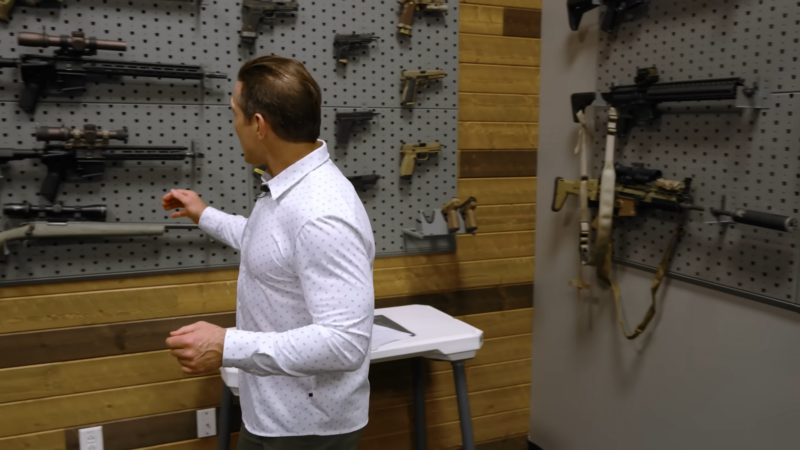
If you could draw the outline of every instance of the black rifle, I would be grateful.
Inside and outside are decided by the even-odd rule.
[[[239,31],[240,39],[251,44],[256,40],[258,33],[258,28],[260,23],[272,24],[278,16],[291,16],[299,10],[299,6],[297,1],[280,1],[258,0],[244,0],[242,7],[242,29]]]
[[[604,0],[603,2],[607,7],[607,9],[601,25],[601,30],[607,33],[611,33],[615,30],[618,20],[618,16],[643,5],[645,0]],[[594,0],[567,0],[567,4],[570,28],[574,31],[578,30],[583,14],[599,6]]]
[[[372,34],[357,34],[353,33],[352,35],[337,34],[334,40],[334,44],[337,50],[336,55],[338,62],[345,64],[347,64],[349,55],[352,50],[362,48],[369,45],[372,41],[380,39]]]
[[[357,112],[336,113],[336,119],[337,123],[336,134],[337,143],[346,145],[352,132],[353,127],[357,122],[361,122],[373,119],[373,117],[379,115],[379,113],[371,111],[355,111]]]
[[[600,94],[608,105],[616,109],[619,115],[617,122],[616,135],[621,137],[626,135],[633,125],[643,125],[651,122],[661,116],[657,106],[662,103],[679,102],[729,100],[736,100],[740,87],[744,86],[744,80],[740,78],[729,78],[691,81],[659,83],[659,73],[655,67],[638,69],[634,85],[612,87],[610,91]],[[572,94],[573,120],[578,123],[577,113],[592,104],[595,99],[595,92]],[[745,95],[753,95],[754,89],[744,89]]]
[[[24,84],[19,102],[22,110],[28,113],[33,113],[41,96],[46,95],[75,95],[85,93],[88,76],[96,75],[117,76],[126,76],[201,80],[205,78],[227,79],[227,75],[217,72],[204,72],[200,66],[179,65],[84,59],[84,56],[96,55],[97,50],[126,51],[127,45],[123,42],[98,40],[94,38],[85,38],[82,32],[76,31],[70,36],[48,36],[43,34],[23,32],[18,34],[18,44],[27,47],[60,47],[52,57],[35,54],[22,54],[19,59],[0,58],[0,68],[18,67]]]
[[[21,204],[8,204],[3,207],[4,216],[21,219],[48,220],[100,221],[105,221],[108,209],[105,205],[77,206],[65,206],[61,203],[52,206],[40,205],[32,205],[26,202]]]
[[[47,143],[44,148],[27,150],[0,149],[0,166],[14,160],[37,159],[48,168],[48,172],[39,193],[51,202],[55,202],[60,184],[71,176],[80,179],[95,177],[104,174],[106,161],[176,161],[204,156],[200,153],[191,152],[187,147],[169,146],[141,146],[109,145],[108,139],[125,140],[128,134],[126,129],[114,132],[101,130],[92,125],[86,125],[83,130],[76,130],[71,139],[63,143]],[[42,128],[37,131],[37,141],[66,140],[58,136],[58,128],[54,129]],[[120,137],[112,138],[111,134],[116,134]]]
[[[383,177],[374,174],[368,175],[348,177],[347,178],[353,185],[356,190],[360,190],[364,192],[373,187],[377,182],[377,181]]]

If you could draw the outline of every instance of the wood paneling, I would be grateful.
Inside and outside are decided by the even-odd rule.
[[[504,8],[503,29],[503,36],[509,37],[532,38],[539,39],[541,36],[541,11],[512,8]]]
[[[529,450],[528,434],[526,433],[521,435],[506,437],[481,443],[476,445],[476,450]]]
[[[459,153],[459,177],[466,178],[525,177],[535,177],[537,173],[537,151],[515,151],[489,150],[487,151],[463,151]]]
[[[0,437],[15,435],[137,417],[189,409],[196,409],[218,405],[221,397],[222,382],[218,376],[212,376],[95,392],[10,403],[0,405]]]
[[[58,283],[44,283],[21,286],[3,287],[0,291],[0,299],[18,297],[98,291],[172,285],[201,283],[238,280],[238,269],[222,269],[224,270],[205,271],[164,275],[134,276],[116,279],[68,282]]]
[[[460,316],[459,319],[479,329],[484,332],[484,339],[491,339],[499,337],[512,336],[522,334],[531,333],[533,320],[533,308],[514,310],[472,315],[468,316]]]
[[[542,7],[542,0],[460,0],[460,4],[474,4],[483,5],[504,6],[518,8],[536,9],[541,11]]]
[[[149,319],[231,311],[235,309],[236,281],[208,283],[101,291],[32,297],[12,298],[0,300],[0,333],[37,330]]]
[[[377,299],[376,308],[396,307],[411,304],[420,304],[429,305],[453,316],[465,316],[490,312],[514,310],[533,307],[533,293],[532,284],[521,284],[517,285],[507,285],[490,288],[443,292],[433,293],[414,296],[406,296]]]
[[[512,66],[533,66],[538,67],[540,63],[540,40],[534,39],[468,34],[460,34],[459,62],[463,63],[507,65]]]
[[[533,123],[507,123],[485,122],[459,122],[458,133],[460,150],[486,150],[493,149],[534,150],[538,148],[538,125]]]
[[[532,257],[522,258],[504,259],[424,266],[418,266],[402,269],[383,269],[375,270],[373,280],[376,287],[376,297],[398,296],[410,293],[417,294],[432,292],[441,292],[480,287],[527,283],[533,281],[534,261]]]
[[[531,230],[535,229],[536,212],[536,204],[518,204],[516,205],[480,206],[476,209],[476,216],[482,232],[518,231],[523,230]]]
[[[471,413],[473,419],[483,416],[522,409],[529,406],[530,390],[530,384],[470,393],[469,398]],[[370,421],[364,433],[364,438],[396,433],[400,431],[413,428],[414,412],[412,404],[390,408],[370,410]],[[447,397],[439,399],[426,401],[426,422],[429,428],[437,425],[459,420],[456,397]]]
[[[461,93],[487,93],[510,94],[538,95],[539,91],[540,75],[538,67],[529,67],[471,64],[460,64],[459,77],[459,89]]]
[[[174,413],[156,415],[113,422],[103,423],[103,450],[127,450],[133,448],[144,447],[194,439],[197,437],[197,421],[196,409]],[[81,450],[79,443],[79,428],[70,428],[65,431],[66,450]]]
[[[229,313],[218,313],[209,315],[131,322],[108,325],[101,325],[42,331],[5,334],[0,336],[0,354],[6,355],[0,361],[0,368],[15,367],[29,365],[144,352],[167,348],[165,342],[170,332],[198,321],[204,321],[224,327],[235,327],[235,316]]]
[[[522,334],[520,335],[489,339],[485,339],[483,346],[477,354],[475,358],[466,361],[466,366],[470,367],[532,358],[532,338],[531,334]],[[451,363],[443,361],[430,360],[427,368],[432,372],[437,372],[451,369]]]
[[[534,95],[489,94],[471,93],[460,93],[459,98],[459,120],[469,122],[539,122],[539,97]]]
[[[535,248],[535,237],[533,232],[523,232],[508,233],[480,233],[476,235],[462,235],[457,237],[457,249],[455,253],[451,253],[428,255],[420,255],[386,258],[375,260],[374,269],[382,269],[462,262],[491,259],[497,259],[514,257],[533,256]]]
[[[53,431],[21,435],[7,438],[0,438],[0,449],[5,450],[65,450],[64,430],[55,430]]]
[[[536,196],[537,178],[494,178],[472,179],[460,179],[458,185],[458,197],[463,198],[476,197],[482,206],[492,205],[525,203],[528,204],[536,201]]]
[[[461,33],[484,34],[502,36],[504,28],[504,8],[470,5],[464,5],[460,7],[459,20],[459,29]],[[459,103],[459,110],[461,106]]]
[[[141,448],[139,450],[218,450],[218,446],[217,436],[209,437],[210,438],[197,439],[156,446]],[[236,449],[239,436],[239,432],[231,434],[230,449]]]
[[[529,425],[529,408],[520,410],[480,417],[473,420],[474,436],[476,442],[495,440],[502,437],[519,435],[527,432]],[[428,447],[434,449],[440,449],[461,448],[462,444],[459,421],[447,423],[429,428],[427,437]],[[405,432],[397,433],[363,439],[359,448],[363,450],[408,450],[413,448],[413,436],[409,430]]]

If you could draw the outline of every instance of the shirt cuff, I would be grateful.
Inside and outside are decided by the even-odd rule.
[[[271,338],[276,333],[246,331],[233,329],[227,329],[223,351],[223,359],[222,363],[223,367],[232,367],[237,368],[246,372],[258,375],[268,375],[270,371],[266,371],[256,363],[256,359],[259,354],[270,353],[272,346]]]
[[[198,226],[203,230],[209,233],[212,233],[218,229],[223,222],[225,217],[227,214],[222,212],[211,206],[207,206],[203,212],[198,222]]]

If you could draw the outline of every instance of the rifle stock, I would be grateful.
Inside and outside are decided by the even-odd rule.
[[[170,225],[146,224],[104,223],[64,223],[32,222],[16,228],[0,232],[0,246],[12,241],[27,239],[78,238],[76,237],[123,237],[146,236],[162,236],[167,229],[175,227]],[[183,228],[187,226],[177,226]]]

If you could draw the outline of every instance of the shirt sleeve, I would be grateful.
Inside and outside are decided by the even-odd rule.
[[[356,229],[341,219],[333,217],[324,217],[308,222],[296,237],[294,266],[301,283],[306,304],[313,320],[310,325],[280,333],[271,332],[263,333],[228,329],[224,343],[223,366],[234,367],[258,376],[280,375],[302,377],[334,372],[353,371],[362,366],[369,352],[373,325],[374,295],[372,272],[372,259],[366,242]]]
[[[198,224],[200,228],[235,249],[240,250],[244,231],[248,219],[244,217],[225,213],[209,206],[204,211],[201,216]]]

